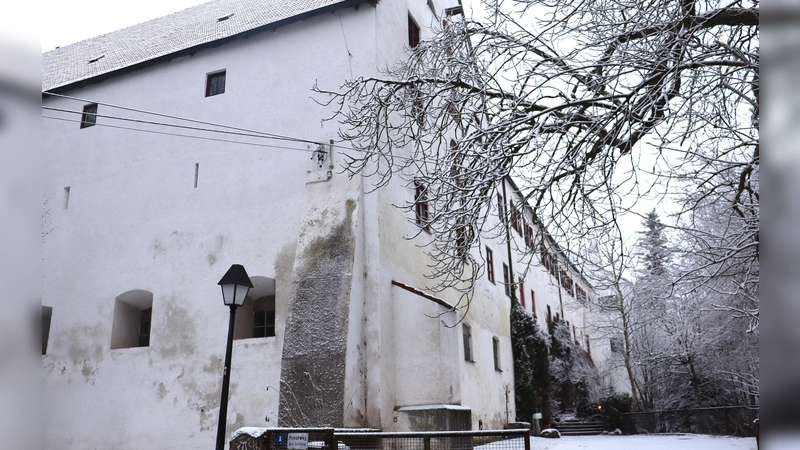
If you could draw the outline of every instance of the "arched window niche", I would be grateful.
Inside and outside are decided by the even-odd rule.
[[[259,276],[250,276],[253,287],[249,292],[245,304],[237,309],[234,327],[234,339],[245,339],[271,337],[275,337],[275,279]]]
[[[135,289],[127,291],[116,297],[112,327],[111,349],[139,347],[146,347],[150,346],[151,317],[152,313],[153,293],[146,290]]]

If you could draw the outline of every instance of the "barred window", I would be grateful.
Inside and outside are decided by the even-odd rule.
[[[226,71],[222,70],[214,73],[207,74],[206,93],[206,97],[222,94],[225,92],[226,78]]]

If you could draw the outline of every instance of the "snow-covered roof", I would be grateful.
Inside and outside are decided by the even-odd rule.
[[[63,87],[144,63],[182,51],[192,49],[259,30],[263,27],[270,28],[289,20],[303,17],[357,2],[349,0],[213,0],[203,4],[106,34],[52,50],[42,54],[42,88],[43,92]]]

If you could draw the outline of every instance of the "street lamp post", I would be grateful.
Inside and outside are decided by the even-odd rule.
[[[249,291],[253,286],[251,281],[242,265],[234,264],[230,268],[218,283],[221,286],[224,304],[230,306],[230,316],[225,360],[224,367],[220,409],[220,417],[219,421],[216,445],[216,450],[224,450],[225,443],[226,429],[227,408],[230,379],[230,373],[232,346],[236,309],[244,304],[247,295]]]

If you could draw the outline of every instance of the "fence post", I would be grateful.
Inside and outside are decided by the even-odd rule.
[[[424,440],[424,450],[431,450],[430,442],[430,438],[429,437],[425,437]]]
[[[529,429],[527,434],[524,436],[524,440],[525,450],[531,450],[530,441],[530,429]]]
[[[338,442],[334,435],[334,428],[329,428],[325,430],[325,440],[328,450],[338,450]]]

